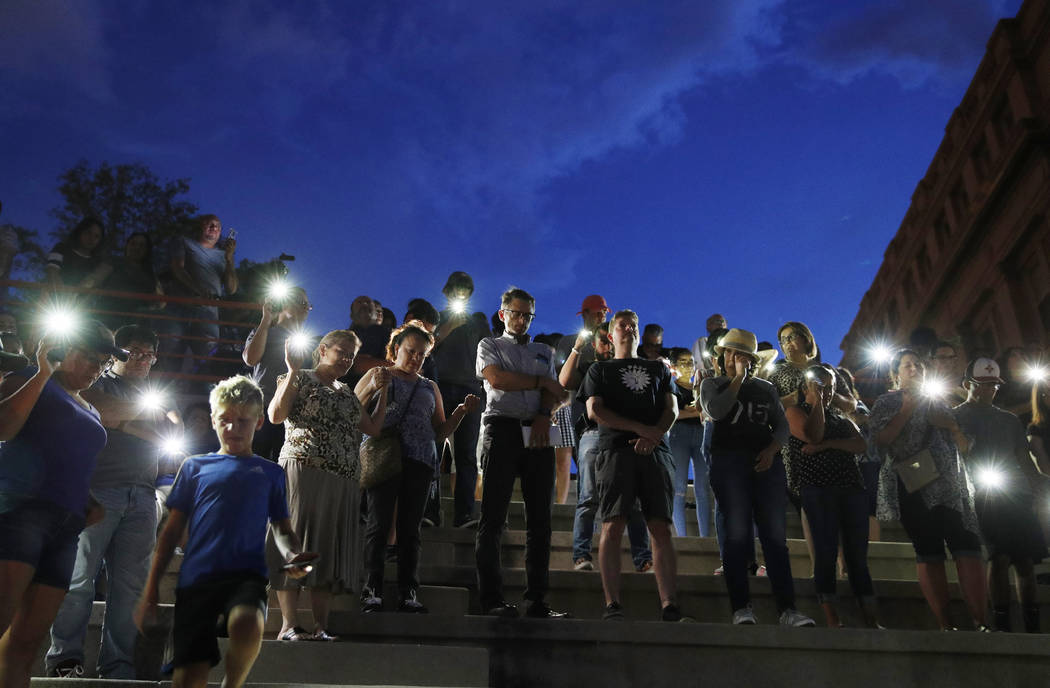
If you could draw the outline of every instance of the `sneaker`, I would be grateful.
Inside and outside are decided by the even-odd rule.
[[[574,561],[574,571],[594,571],[594,566],[592,560],[587,558],[580,558]]]
[[[757,619],[750,605],[734,611],[732,622],[735,625],[757,625]]]
[[[672,603],[662,608],[661,613],[661,621],[668,622],[685,622],[692,621],[692,619],[682,614],[680,609],[677,605]]]
[[[622,621],[625,619],[623,609],[619,602],[612,602],[606,606],[601,619],[608,621]]]
[[[713,575],[718,576],[723,576],[724,574],[724,567],[725,566],[721,565],[713,572]]]
[[[487,608],[484,613],[489,616],[492,616],[504,618],[518,618],[519,614],[516,606],[508,602],[501,600],[496,604]]]
[[[378,595],[376,591],[367,587],[363,589],[361,597],[362,605],[361,609],[362,613],[370,613],[381,612],[383,607],[382,598]]]
[[[525,610],[525,616],[529,618],[559,619],[566,618],[570,616],[567,612],[561,612],[553,610],[546,602],[541,600],[530,603]]]
[[[765,565],[761,565],[757,567],[754,573],[755,576],[760,577],[768,577],[767,569]]]
[[[418,601],[416,590],[410,590],[400,600],[397,611],[401,613],[407,613],[426,614],[430,612],[427,607]]]
[[[782,612],[779,621],[780,625],[795,627],[813,627],[816,625],[813,619],[802,614],[793,608],[789,608]]]
[[[84,667],[80,662],[74,659],[68,659],[59,663],[48,672],[48,676],[59,678],[83,678],[84,674]]]
[[[636,571],[640,573],[645,573],[651,571],[653,567],[653,563],[652,560],[646,560],[640,565],[636,567]]]

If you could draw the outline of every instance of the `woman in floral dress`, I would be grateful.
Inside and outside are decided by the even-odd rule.
[[[364,413],[352,389],[338,380],[348,372],[361,345],[355,333],[347,330],[336,330],[324,335],[313,355],[315,368],[301,371],[298,356],[289,353],[291,338],[285,345],[287,373],[278,377],[278,387],[267,412],[272,423],[285,423],[286,436],[278,461],[287,474],[287,493],[292,524],[305,549],[321,553],[311,575],[295,581],[278,572],[271,580],[282,612],[281,640],[335,640],[326,630],[331,593],[354,592],[360,577],[360,490],[358,482],[360,433],[378,434],[385,420],[387,371],[375,372],[379,385],[378,402],[372,414]],[[300,588],[310,588],[315,630],[311,634],[298,624],[297,613]]]

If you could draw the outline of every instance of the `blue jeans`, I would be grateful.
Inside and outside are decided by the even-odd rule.
[[[720,560],[724,560],[725,542],[725,518],[715,495],[714,504],[714,522]],[[714,432],[714,425],[712,421],[705,421],[704,425],[703,456],[708,469],[709,476],[711,461],[711,445]],[[750,555],[749,562],[756,565],[757,560],[754,542],[754,537],[752,537],[749,546]]]
[[[589,430],[579,438],[577,483],[578,489],[578,498],[574,521],[573,536],[573,562],[583,558],[590,560],[595,518],[598,509],[595,475],[595,461],[597,453],[598,430]],[[652,560],[647,527],[640,509],[635,509],[628,518],[627,529],[629,540],[631,544],[632,559],[636,568]]]
[[[818,600],[822,603],[836,601],[836,566],[840,532],[849,581],[855,597],[859,600],[875,597],[867,560],[869,527],[868,514],[868,495],[862,487],[824,487],[802,486],[801,491],[802,506],[809,522],[814,542],[814,582]]]
[[[141,487],[104,488],[91,491],[93,495],[105,508],[104,520],[81,531],[70,587],[51,628],[51,644],[45,659],[48,670],[64,660],[74,659],[83,664],[85,637],[95,593],[95,581],[105,560],[107,575],[107,595],[97,670],[100,678],[135,680],[134,651],[138,632],[132,620],[132,613],[146,581],[156,537],[156,497],[153,487]]]
[[[675,470],[673,512],[673,523],[678,536],[686,536],[685,507],[690,461],[694,470],[694,493],[696,501],[697,522],[700,536],[705,537],[710,536],[710,516],[711,506],[708,494],[709,484],[707,463],[703,457],[704,427],[698,423],[675,423],[670,432],[669,444],[674,460]]]
[[[724,576],[733,611],[749,605],[750,600],[748,568],[752,558],[753,542],[753,523],[757,526],[773,594],[780,611],[795,607],[795,599],[789,555],[786,540],[786,512],[787,498],[785,469],[779,454],[775,457],[772,467],[760,473],[754,470],[755,453],[720,450],[713,450],[710,478],[711,485],[725,518]]]

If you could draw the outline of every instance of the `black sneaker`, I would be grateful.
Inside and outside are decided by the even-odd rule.
[[[569,617],[569,613],[554,611],[545,601],[534,601],[526,607],[525,616],[532,618],[537,618],[556,619]]]
[[[381,612],[383,607],[382,599],[376,591],[366,586],[362,591],[361,598],[361,609],[362,613],[372,613]]]
[[[84,666],[78,661],[74,659],[69,659],[61,662],[48,671],[48,676],[59,678],[84,678]]]
[[[661,621],[668,622],[686,622],[694,620],[689,617],[682,614],[680,608],[675,604],[670,604],[663,607],[661,611]]]
[[[608,621],[623,621],[625,617],[622,606],[619,602],[613,602],[606,605],[606,606],[601,619]]]
[[[427,614],[429,611],[427,607],[418,601],[416,590],[410,590],[400,600],[397,611],[403,613]]]
[[[502,600],[497,603],[485,609],[485,615],[505,618],[518,618],[519,614],[516,606],[505,601]]]

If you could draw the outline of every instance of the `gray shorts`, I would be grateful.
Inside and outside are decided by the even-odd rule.
[[[598,497],[598,518],[603,521],[629,516],[638,500],[646,520],[661,519],[668,522],[672,521],[674,490],[674,471],[672,455],[662,442],[651,455],[638,455],[631,446],[598,450],[595,462],[596,485]]]

